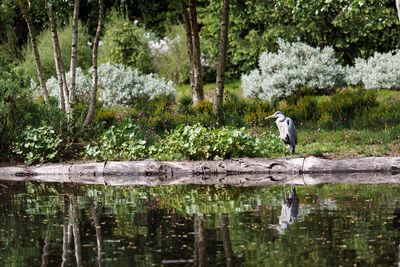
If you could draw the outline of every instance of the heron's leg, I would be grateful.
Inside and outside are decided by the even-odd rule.
[[[286,150],[283,150],[281,159],[285,159],[286,154]],[[288,146],[283,142],[283,144],[286,148]]]

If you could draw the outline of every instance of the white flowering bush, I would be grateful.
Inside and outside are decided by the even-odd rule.
[[[368,89],[400,89],[400,51],[397,51],[397,53],[384,53],[382,54],[377,52],[371,57],[366,60],[365,59],[357,58],[354,66],[346,67],[346,80],[347,84],[352,85],[361,85]]]
[[[76,70],[76,84],[75,99],[77,103],[84,103],[88,102],[90,98],[91,84],[90,77],[87,76],[79,66]],[[59,95],[60,91],[58,81],[53,75],[51,78],[46,81],[46,85],[49,92],[49,95],[53,96],[59,99]],[[67,84],[69,88],[71,85],[71,73],[67,72],[66,74]],[[30,85],[33,86],[35,85]]]
[[[175,89],[173,84],[171,81],[167,81],[154,74],[142,75],[136,69],[119,64],[113,64],[107,63],[99,66],[98,71],[99,79],[98,83],[101,90],[101,99],[105,105],[109,106],[118,105],[131,105],[135,103],[135,100],[144,98],[151,100],[159,96],[175,96]]]
[[[244,96],[270,100],[274,98],[283,98],[289,96],[297,89],[303,86],[311,88],[316,91],[321,90],[327,90],[342,84],[344,79],[344,68],[338,64],[338,60],[335,58],[334,51],[330,46],[322,49],[312,47],[300,42],[293,43],[289,43],[279,39],[278,41],[279,49],[277,53],[266,52],[262,53],[259,59],[259,68],[252,71],[248,74],[241,77]]]

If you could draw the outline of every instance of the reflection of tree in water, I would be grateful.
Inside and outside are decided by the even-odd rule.
[[[64,202],[64,215],[65,221],[63,225],[63,236],[62,257],[62,261],[61,266],[69,265],[70,261],[70,256],[72,253],[71,248],[73,244],[76,266],[83,266],[82,261],[81,246],[81,235],[80,222],[80,214],[78,205],[77,200],[77,196],[73,195],[65,195]],[[95,230],[97,249],[97,254],[98,266],[104,266],[104,261],[103,242],[100,219],[97,204],[92,198],[91,200],[91,213]]]
[[[400,230],[400,204],[398,201],[396,204],[396,207],[394,211],[394,215],[395,217],[393,219],[393,227]]]
[[[193,266],[197,266],[199,267],[204,266],[208,266],[207,261],[207,254],[206,245],[207,243],[205,231],[205,219],[203,215],[199,214],[194,214],[193,219],[194,241],[194,261]],[[229,215],[226,213],[222,213],[220,216],[221,234],[224,251],[226,262],[226,267],[232,267],[236,266],[236,258],[235,254],[233,250],[229,228]]]
[[[270,228],[273,229],[277,230],[280,234],[284,233],[288,227],[288,225],[293,224],[297,217],[299,212],[299,200],[296,191],[297,190],[293,187],[288,197],[284,196],[284,200],[282,202],[281,207],[282,205],[281,212],[281,213],[279,217],[279,224],[274,225],[270,225]]]

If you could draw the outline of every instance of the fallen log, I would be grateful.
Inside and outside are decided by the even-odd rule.
[[[381,172],[396,173],[400,173],[400,157],[370,157],[355,159],[329,160],[319,158],[315,157],[308,157],[304,159],[304,164],[302,170],[303,173],[342,173],[365,172]]]
[[[278,159],[250,158],[215,161],[156,161],[152,160],[134,161],[122,161],[78,163],[48,164],[30,166],[14,167],[0,167],[0,177],[7,176],[43,176],[48,175],[53,176],[53,179],[65,179],[61,176],[68,176],[74,179],[79,179],[76,177],[87,176],[105,177],[112,176],[152,176],[168,178],[172,177],[189,176],[196,177],[194,176],[205,177],[215,175],[220,175],[259,174],[271,175],[282,174],[292,175],[318,173],[316,174],[333,173],[381,172],[395,174],[400,172],[400,157],[373,157],[356,159],[340,160],[329,160],[313,157],[305,158]]]

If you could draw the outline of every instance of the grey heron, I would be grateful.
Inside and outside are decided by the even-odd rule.
[[[295,147],[297,143],[297,132],[294,124],[291,118],[285,116],[282,112],[278,111],[272,115],[267,117],[267,119],[272,118],[276,118],[275,122],[277,126],[279,131],[280,137],[284,144],[288,145],[290,153],[292,156],[295,152]]]

